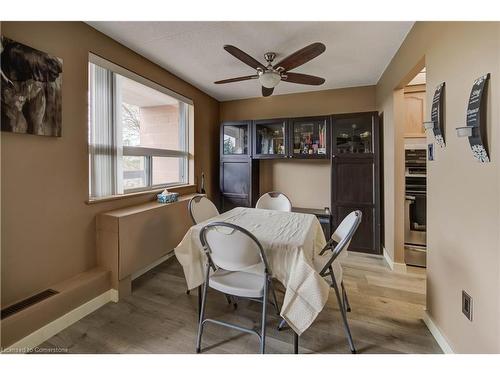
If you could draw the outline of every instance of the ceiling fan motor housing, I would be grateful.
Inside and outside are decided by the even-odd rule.
[[[268,52],[264,54],[265,61],[266,60],[270,66],[276,57],[276,53],[272,52]]]

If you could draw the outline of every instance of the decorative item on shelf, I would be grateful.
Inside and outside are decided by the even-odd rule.
[[[437,144],[442,148],[446,147],[445,146],[444,131],[445,133],[444,114],[444,104],[445,82],[438,85],[435,91],[432,103],[431,112],[431,121],[424,122],[423,125],[426,130],[432,130]]]
[[[157,199],[158,203],[169,203],[176,202],[178,199],[179,193],[173,192],[168,192],[168,190],[166,188],[163,192],[157,195]]]
[[[466,120],[466,126],[456,128],[457,136],[460,137],[468,137],[469,143],[474,156],[478,161],[484,163],[490,161],[487,150],[486,142],[487,142],[486,124],[487,110],[487,91],[490,73],[488,73],[475,80],[471,90],[467,109]]]

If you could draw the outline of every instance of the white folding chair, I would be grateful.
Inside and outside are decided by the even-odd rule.
[[[344,218],[320,253],[320,255],[315,257],[314,262],[315,268],[322,277],[330,277],[331,281],[331,286],[335,292],[342,318],[345,332],[351,352],[356,354],[356,351],[347,319],[347,312],[351,310],[349,304],[343,282],[343,272],[342,267],[339,261],[340,256],[345,254],[355,233],[358,228],[362,218],[362,212],[358,210],[352,212]],[[279,331],[284,325],[286,321],[282,320],[278,328]],[[298,344],[295,342],[295,353],[298,349]],[[341,287],[341,291],[339,291],[339,283]]]
[[[256,208],[263,209],[275,210],[280,211],[291,212],[292,207],[291,202],[288,197],[284,194],[280,192],[268,192],[261,196],[258,200],[256,204]]]
[[[213,202],[204,195],[196,195],[192,198],[191,198],[188,204],[188,210],[191,218],[193,222],[193,224],[197,224],[219,215],[219,211]],[[198,304],[199,310],[201,307],[201,287],[198,287]],[[227,296],[227,301],[229,304],[233,302]],[[186,294],[190,295],[190,291],[189,288],[186,292]]]
[[[219,215],[219,211],[212,201],[204,195],[196,195],[189,201],[188,208],[191,218],[194,224],[197,224],[216,216]]]
[[[213,222],[204,226],[200,233],[200,240],[203,246],[207,259],[205,280],[203,291],[199,321],[196,349],[197,354],[201,352],[201,342],[204,325],[209,322],[257,335],[260,340],[260,353],[265,353],[266,325],[266,317],[269,287],[272,293],[276,310],[279,315],[279,309],[274,289],[272,283],[272,275],[263,248],[257,239],[245,229],[233,224],[222,222]],[[205,311],[207,300],[207,292],[209,287],[228,295],[254,300],[262,302],[261,330],[260,331],[222,321],[205,318]]]

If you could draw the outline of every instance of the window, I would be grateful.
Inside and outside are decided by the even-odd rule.
[[[89,136],[90,198],[98,198],[188,183],[189,148],[188,141],[189,117],[191,101],[171,91],[91,54],[89,66]]]

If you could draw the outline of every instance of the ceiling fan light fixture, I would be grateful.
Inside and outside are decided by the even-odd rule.
[[[277,72],[273,71],[264,71],[266,72],[259,73],[259,80],[262,85],[263,86],[267,88],[273,88],[277,86],[281,79],[281,75]]]

